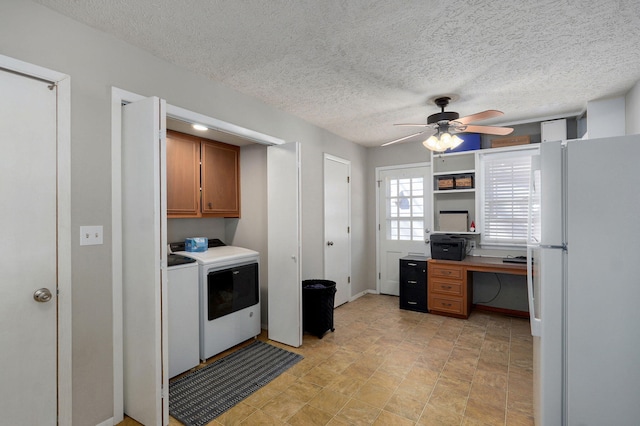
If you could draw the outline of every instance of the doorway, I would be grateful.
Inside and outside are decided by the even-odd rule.
[[[327,154],[324,154],[324,231],[325,235],[324,258],[324,273],[325,279],[336,282],[336,291],[334,301],[334,308],[350,301],[351,295],[351,265],[351,261],[350,188],[350,174],[351,163],[347,160]]]
[[[378,253],[377,257],[378,267],[378,293],[399,296],[399,259],[409,254],[430,256],[430,244],[429,237],[432,227],[432,210],[430,176],[430,164],[426,163],[380,168],[376,169],[377,181]]]
[[[124,385],[125,365],[123,343],[125,339],[123,335],[123,313],[125,309],[123,302],[123,268],[123,249],[125,245],[123,239],[123,228],[124,224],[123,211],[123,197],[122,159],[125,154],[123,135],[123,105],[131,104],[138,101],[142,101],[145,97],[137,94],[113,87],[111,108],[112,127],[112,233],[113,249],[112,253],[113,297],[113,316],[114,402],[114,424],[123,421],[124,405]],[[168,116],[191,123],[201,123],[208,127],[232,134],[247,140],[265,145],[275,145],[284,144],[283,140],[178,107],[167,104],[166,111],[159,115],[160,120],[164,120]],[[154,400],[157,401],[163,396],[154,389],[149,391]],[[145,411],[157,410],[155,401],[154,406]],[[161,280],[166,280],[166,274],[161,274]],[[155,239],[166,238],[156,234]],[[164,256],[159,256],[157,261],[161,262]],[[159,173],[157,179],[160,185],[161,178]],[[159,357],[163,355],[159,353],[155,354]],[[165,138],[161,131],[160,137]],[[167,220],[166,216],[160,220]],[[295,284],[299,286],[299,280]],[[160,326],[155,330],[161,330]]]
[[[71,425],[71,277],[70,192],[70,92],[69,76],[0,55],[0,113],[4,119],[0,122],[3,154],[0,158],[0,190],[5,208],[0,210],[4,244],[0,252],[5,268],[0,305],[0,343],[4,349],[0,354],[2,369],[0,389],[3,423],[12,424]],[[28,255],[17,245],[23,242],[29,245]]]

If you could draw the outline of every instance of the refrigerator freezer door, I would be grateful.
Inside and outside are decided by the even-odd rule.
[[[539,244],[550,246],[564,246],[565,240],[563,221],[563,201],[564,197],[563,180],[563,157],[562,153],[563,149],[561,142],[548,142],[541,144],[540,153],[540,181],[536,190],[538,196],[540,201],[540,227],[539,231],[540,239]]]

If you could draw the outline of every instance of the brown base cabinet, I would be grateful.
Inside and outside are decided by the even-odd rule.
[[[167,134],[167,218],[216,217],[240,218],[240,147],[227,144],[169,130]]]
[[[428,262],[428,308],[430,313],[452,316],[462,318],[468,318],[471,309],[472,299],[472,274],[468,274],[464,266],[447,263],[439,263],[438,260],[430,259]]]

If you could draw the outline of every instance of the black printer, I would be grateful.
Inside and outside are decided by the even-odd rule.
[[[466,245],[467,241],[465,238],[457,236],[453,234],[433,234],[430,239],[431,255],[431,259],[462,261],[466,255]]]

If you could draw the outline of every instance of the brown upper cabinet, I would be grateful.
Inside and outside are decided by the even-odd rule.
[[[197,137],[169,130],[167,134],[167,217],[172,218],[209,217],[217,217],[240,218],[240,188],[239,165],[240,148],[236,146]]]

